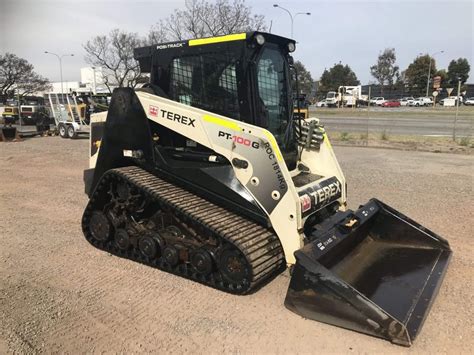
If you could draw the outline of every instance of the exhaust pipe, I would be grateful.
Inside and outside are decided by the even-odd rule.
[[[337,213],[331,218],[315,226],[309,238],[312,242],[295,252],[296,262],[285,301],[285,306],[292,311],[306,318],[331,324],[389,340],[397,345],[410,346],[419,332],[439,289],[448,265],[452,252],[447,241],[377,199],[372,199],[355,212],[349,211]]]

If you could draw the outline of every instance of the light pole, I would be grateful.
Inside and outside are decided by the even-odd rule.
[[[63,88],[63,84],[62,67],[62,58],[68,56],[74,56],[74,54],[64,54],[60,56],[60,55],[50,52],[46,51],[43,53],[48,54],[50,54],[55,56],[58,58],[60,66],[60,71],[61,89],[61,94],[63,94],[64,93]]]
[[[430,55],[429,54],[430,59],[429,64],[429,68],[427,80],[426,95],[426,97],[428,97],[429,91],[429,86],[431,70],[432,57],[437,54],[444,53],[444,50],[438,52],[436,52]]]
[[[95,68],[96,70],[95,66],[92,67],[93,73],[93,93],[94,95],[98,94],[96,92],[96,73]]]
[[[289,10],[277,4],[274,4],[273,7],[279,8],[285,11],[289,14],[291,21],[291,37],[293,40],[293,34],[294,18],[298,15],[311,15],[311,13],[309,12],[299,12],[293,15],[292,14]]]

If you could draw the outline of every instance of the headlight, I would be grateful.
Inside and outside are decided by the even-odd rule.
[[[295,47],[295,43],[291,42],[289,43],[288,44],[288,48],[289,52],[294,52],[296,48]]]
[[[256,41],[259,45],[263,45],[265,43],[265,39],[263,35],[259,34],[258,33],[255,37]]]

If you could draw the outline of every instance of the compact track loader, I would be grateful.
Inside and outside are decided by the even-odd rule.
[[[285,303],[286,307],[304,317],[336,325],[390,340],[395,343],[409,346],[419,331],[443,279],[451,254],[450,247],[444,239],[374,198],[354,212],[346,209],[346,182],[324,128],[317,119],[294,117],[291,88],[293,40],[266,33],[253,32],[160,44],[136,49],[135,55],[143,73],[150,73],[150,83],[140,89],[119,88],[114,91],[108,112],[91,115],[90,168],[84,172],[85,189],[90,199],[83,216],[82,227],[86,238],[93,246],[118,256],[140,262],[230,293],[247,294],[261,287],[288,266],[293,270]]]

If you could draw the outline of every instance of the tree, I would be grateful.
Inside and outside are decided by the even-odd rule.
[[[408,87],[411,93],[415,95],[424,95],[426,88],[428,79],[428,75],[430,60],[431,58],[431,67],[430,76],[429,80],[431,81],[436,72],[436,64],[435,60],[428,55],[422,55],[415,58],[413,62],[407,67],[405,74],[405,80]]]
[[[18,89],[22,96],[34,93],[40,91],[44,91],[50,88],[49,80],[34,72],[34,66],[25,59],[19,57],[11,53],[7,53],[4,55],[0,55],[0,96],[9,97],[13,96],[15,89]]]
[[[111,93],[113,86],[124,87],[135,87],[141,75],[139,64],[134,58],[133,49],[144,45],[145,40],[139,37],[137,33],[129,33],[118,29],[114,29],[107,35],[100,35],[95,37],[88,41],[83,47],[87,53],[85,58],[88,63],[92,65],[102,67],[104,83]]]
[[[340,63],[336,64],[331,68],[329,70],[325,69],[321,77],[320,82],[320,92],[324,93],[330,91],[337,91],[340,86],[348,86],[359,85],[360,81],[358,80],[356,75],[348,65],[344,65]]]
[[[467,80],[469,76],[470,66],[466,58],[460,58],[457,60],[452,60],[448,67],[447,79],[450,85],[454,87],[456,86],[459,80],[461,80],[461,84],[464,84]]]
[[[306,69],[306,68],[300,61],[296,61],[294,64],[298,77],[298,88],[300,93],[304,93],[308,95],[308,97],[311,93],[313,85],[314,82],[310,72]],[[296,87],[294,87],[293,90],[296,91]]]
[[[166,19],[159,22],[152,27],[148,36],[148,40],[154,43],[169,41],[216,36],[240,32],[265,30],[264,16],[252,14],[251,7],[247,6],[244,0],[218,0],[214,2],[209,2],[205,0],[186,0],[184,9],[177,9]]]
[[[377,79],[381,87],[381,93],[383,96],[383,86],[387,84],[392,89],[394,82],[397,77],[399,70],[399,66],[395,65],[396,59],[395,48],[387,48],[379,54],[377,63],[370,67],[370,71],[373,77]]]

